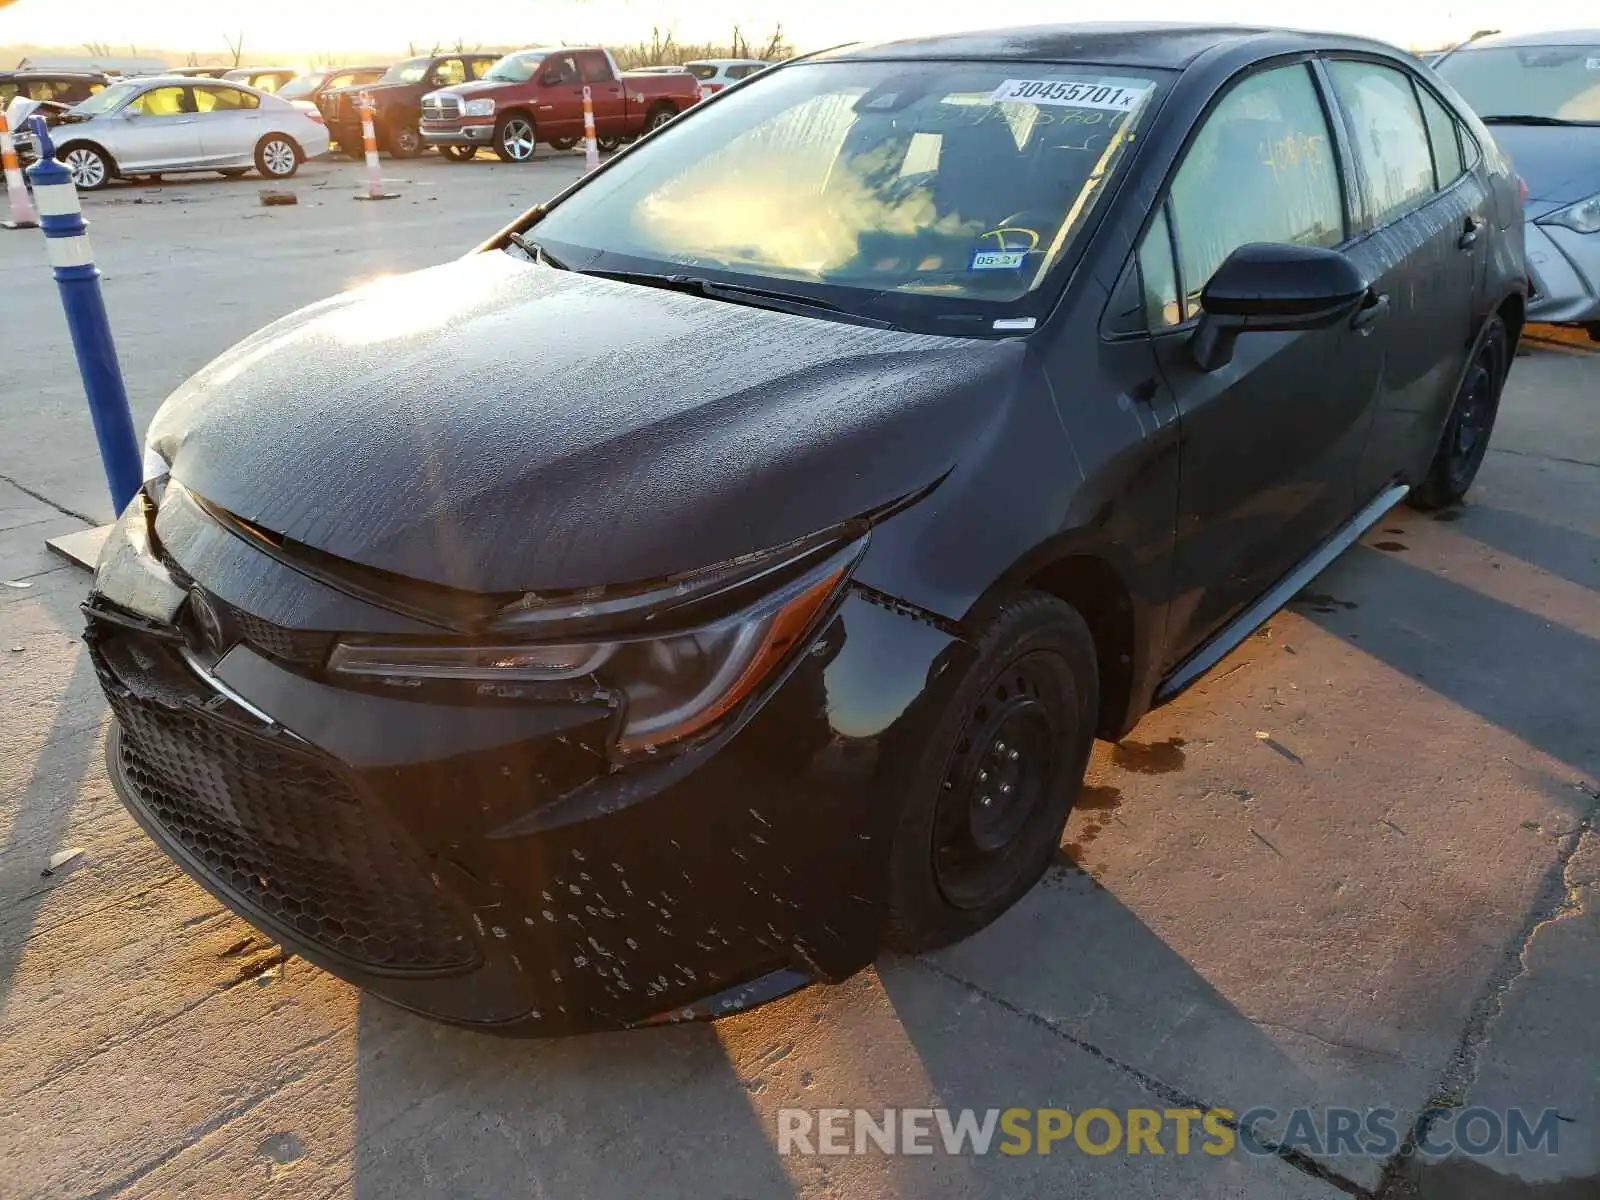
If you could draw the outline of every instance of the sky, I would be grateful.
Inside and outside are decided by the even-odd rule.
[[[1362,33],[1422,49],[1449,43],[1482,28],[1517,30],[1596,25],[1592,0],[1540,0],[1520,22],[1504,0],[1357,0],[1295,9],[1279,0],[1120,0],[1114,5],[1071,4],[1058,0],[1013,0],[993,9],[964,0],[637,0],[477,0],[453,4],[432,0],[381,0],[365,3],[311,0],[0,0],[0,45],[31,43],[75,47],[83,41],[108,42],[116,52],[165,46],[221,55],[225,37],[244,33],[246,61],[254,47],[311,56],[359,50],[404,52],[408,44],[535,44],[558,41],[623,43],[649,39],[652,25],[672,29],[680,41],[725,41],[736,22],[751,40],[764,39],[780,20],[791,44],[804,51],[857,39],[877,39],[964,28],[1107,18],[1272,23],[1289,19],[1296,25]]]

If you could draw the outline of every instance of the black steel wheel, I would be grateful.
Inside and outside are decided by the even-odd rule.
[[[477,148],[469,146],[439,146],[439,152],[446,161],[454,163],[460,163],[470,161],[476,156]]]
[[[1081,616],[1067,603],[1042,593],[1026,593],[998,610],[976,639],[976,658],[955,682],[910,782],[892,855],[885,943],[900,950],[919,951],[954,942],[989,924],[1032,887],[1051,863],[1067,817],[1081,787],[1098,713],[1098,671],[1092,635]]]
[[[614,135],[603,135],[597,137],[597,145],[598,149],[608,152],[616,150],[621,144],[621,140],[620,136]]]
[[[554,149],[560,151],[569,151],[576,147],[580,139],[574,136],[563,136],[549,139],[548,144]]]
[[[1510,346],[1506,327],[1498,317],[1492,317],[1485,328],[1452,406],[1439,447],[1426,477],[1409,497],[1414,507],[1429,511],[1461,502],[1471,486],[1485,456],[1494,425],[1509,360]]]

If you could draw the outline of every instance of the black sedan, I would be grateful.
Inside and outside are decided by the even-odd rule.
[[[689,112],[456,262],[347,293],[276,322],[207,366],[171,396],[149,430],[146,487],[123,515],[98,568],[86,637],[115,716],[108,765],[125,803],[154,839],[218,898],[297,953],[407,1008],[504,1032],[544,1034],[714,1016],[862,968],[884,946],[919,950],[965,937],[997,918],[1047,870],[1096,737],[1116,738],[1211,667],[1394,504],[1452,505],[1474,481],[1523,321],[1526,288],[1518,182],[1482,125],[1442,82],[1403,53],[1360,39],[1236,28],[1069,25],[839,50],[777,67]]]

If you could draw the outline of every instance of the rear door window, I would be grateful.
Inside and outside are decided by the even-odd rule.
[[[1420,202],[1435,191],[1434,164],[1426,125],[1410,77],[1397,69],[1370,62],[1351,60],[1335,60],[1328,63],[1336,95],[1350,118],[1350,139],[1364,182],[1370,226],[1379,228]]]
[[[592,51],[577,55],[582,81],[586,83],[603,82],[611,80],[613,76],[604,54]]]
[[[475,80],[483,78],[486,73],[496,60],[488,58],[477,58],[469,61],[468,65],[471,77]]]
[[[441,61],[434,69],[432,78],[434,83],[439,86],[454,86],[465,82],[467,77],[465,68],[462,60],[453,58]]]
[[[1322,103],[1307,65],[1298,64],[1253,74],[1234,86],[1213,110],[1191,144],[1171,186],[1171,209],[1178,255],[1178,278],[1183,293],[1180,320],[1198,315],[1200,293],[1217,268],[1239,246],[1253,242],[1333,247],[1346,237],[1337,163]],[[1162,313],[1174,312],[1162,301]]]
[[[222,87],[197,87],[193,89],[196,109],[199,113],[251,110],[258,108],[260,102],[257,96],[234,88]]]
[[[1441,189],[1447,187],[1463,174],[1465,168],[1462,150],[1460,126],[1456,120],[1433,94],[1424,88],[1418,88],[1433,154],[1437,186]]]

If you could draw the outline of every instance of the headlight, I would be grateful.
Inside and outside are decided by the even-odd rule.
[[[1600,232],[1600,194],[1580,201],[1537,219],[1536,223],[1543,225],[1559,225],[1583,234]]]
[[[496,102],[492,99],[475,99],[466,101],[463,107],[463,115],[471,117],[485,117],[494,115]]]
[[[815,629],[866,547],[866,537],[859,536],[841,547],[838,540],[726,564],[654,588],[530,606],[526,600],[506,611],[494,627],[498,633],[537,632],[541,624],[573,625],[600,620],[615,630],[619,615],[627,619],[628,631],[559,642],[408,645],[341,642],[327,663],[330,673],[416,688],[425,680],[472,684],[477,695],[516,698],[519,684],[590,679],[619,699],[624,711],[616,752],[621,757],[655,754],[707,732],[749,700]],[[737,597],[737,610],[715,619],[683,619],[727,597]],[[639,632],[658,623],[673,627],[654,634]]]
[[[158,507],[161,503],[169,480],[171,467],[165,456],[152,446],[147,445],[144,450],[142,464],[142,479],[143,489],[152,503]]]

